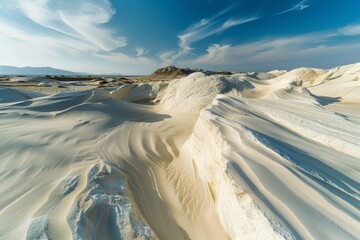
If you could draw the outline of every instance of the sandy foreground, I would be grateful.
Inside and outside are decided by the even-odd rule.
[[[291,71],[274,71],[266,73],[244,73],[206,76],[202,73],[194,73],[186,77],[170,81],[131,84],[109,89],[98,89],[96,85],[89,83],[68,84],[65,89],[45,83],[35,86],[24,86],[23,79],[21,88],[0,87],[0,239],[232,239],[360,239],[360,63],[327,70],[302,68]]]

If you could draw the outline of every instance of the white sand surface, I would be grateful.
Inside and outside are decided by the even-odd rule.
[[[302,68],[291,71],[207,76],[202,73],[195,73],[183,78],[168,82],[125,85],[111,92],[104,89],[97,89],[50,94],[42,94],[8,88],[0,88],[0,239],[241,239],[360,239],[360,63],[327,70]]]

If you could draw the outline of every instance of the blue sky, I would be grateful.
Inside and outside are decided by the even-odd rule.
[[[213,70],[248,71],[266,71],[274,69],[290,69],[304,66],[326,68],[353,63],[360,61],[360,0],[196,0],[75,0],[0,0],[0,65],[27,66],[48,66],[80,72],[103,73],[146,74],[161,66],[172,65],[183,67],[203,68]]]

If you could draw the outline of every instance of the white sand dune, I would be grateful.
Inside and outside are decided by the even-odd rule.
[[[291,71],[206,76],[202,73],[195,73],[183,78],[168,82],[125,85],[112,92],[98,89],[78,92],[69,92],[52,95],[44,95],[7,88],[0,88],[0,239],[359,239],[360,217],[360,63],[328,70],[302,68]]]

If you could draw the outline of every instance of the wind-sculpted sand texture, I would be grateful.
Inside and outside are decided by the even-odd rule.
[[[51,95],[30,92],[18,89],[0,88],[0,239],[308,239],[359,239],[360,217],[360,63],[327,70],[303,68],[287,72],[216,74],[211,76],[198,72],[170,81],[126,84],[110,91],[103,89],[59,93]]]

